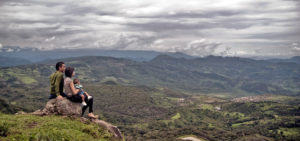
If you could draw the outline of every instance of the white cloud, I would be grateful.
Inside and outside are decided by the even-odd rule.
[[[49,42],[55,40],[56,37],[54,36],[50,37],[52,38],[47,38],[46,37],[45,42]]]
[[[5,51],[8,52],[13,52],[15,50],[11,48],[9,48]]]
[[[300,51],[300,47],[293,47],[293,50],[298,51]]]
[[[222,44],[220,43],[210,41],[204,38],[200,39],[191,41],[184,45],[174,45],[170,47],[165,40],[163,43],[161,39],[155,41],[152,47],[153,50],[161,51],[176,52],[181,52],[185,53],[189,55],[196,56],[200,56],[202,57],[210,55],[220,55],[220,53],[218,51],[219,48],[221,48]]]

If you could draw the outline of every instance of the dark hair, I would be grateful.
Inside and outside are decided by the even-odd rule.
[[[59,70],[59,67],[63,67],[61,66],[65,63],[63,62],[57,62],[56,65],[56,70]]]
[[[67,67],[65,71],[65,75],[66,77],[70,77],[71,78],[74,71],[74,68],[72,67]]]
[[[76,77],[73,81],[74,84],[77,84],[79,81]]]

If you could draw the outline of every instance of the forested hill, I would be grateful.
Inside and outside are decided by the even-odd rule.
[[[234,93],[238,95],[259,94],[266,94],[299,95],[300,65],[296,63],[286,62],[275,62],[233,57],[224,57],[210,56],[203,58],[188,59],[182,58],[178,58],[166,55],[160,55],[150,61],[138,62],[127,59],[115,58],[111,57],[91,56],[71,58],[60,60],[54,60],[32,65],[26,65],[0,69],[0,86],[4,88],[8,86],[12,87],[16,87],[22,84],[37,85],[37,81],[44,83],[48,86],[48,76],[55,70],[54,66],[57,61],[64,61],[66,65],[75,67],[77,75],[83,82],[96,84],[111,81],[121,84],[132,85],[143,85],[153,87],[168,87],[177,90],[195,93]]]

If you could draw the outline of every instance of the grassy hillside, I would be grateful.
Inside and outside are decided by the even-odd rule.
[[[54,116],[44,116],[44,117],[29,115],[9,115],[0,113],[0,141],[11,141],[15,140],[19,141],[20,140],[24,141],[35,140],[45,140],[68,141],[98,141],[113,140],[113,135],[106,130],[97,125],[89,123],[85,124],[81,122],[77,119],[71,119],[66,117]]]

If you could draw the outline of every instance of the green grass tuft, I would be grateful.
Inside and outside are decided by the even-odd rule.
[[[95,124],[90,123],[86,124],[79,121],[79,119],[72,119],[67,117],[53,116],[45,116],[43,117],[31,115],[12,115],[0,114],[0,140],[7,141],[22,140],[26,141],[37,140],[45,140],[68,141],[103,141],[112,139],[112,135],[105,129]]]

